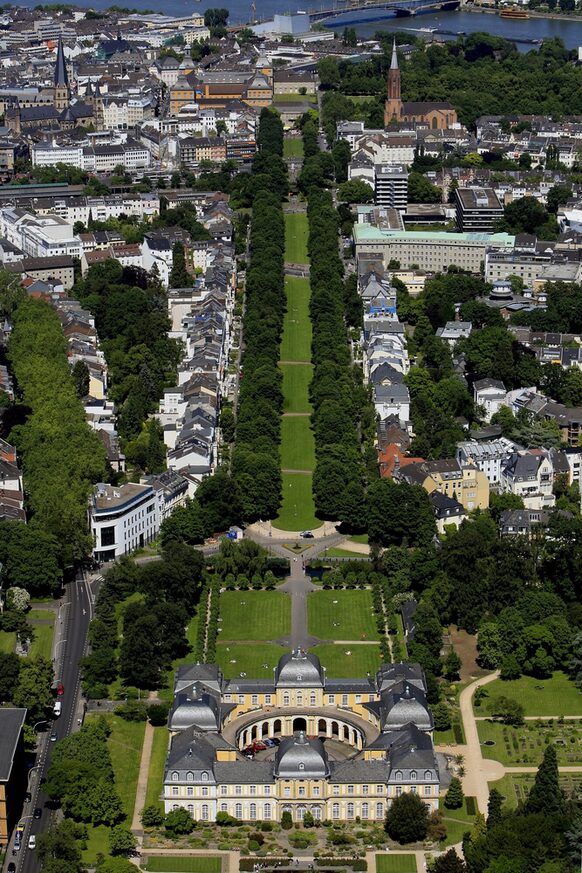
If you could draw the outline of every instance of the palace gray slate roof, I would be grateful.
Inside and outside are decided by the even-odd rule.
[[[319,659],[312,654],[299,649],[280,658],[275,675],[275,685],[292,688],[311,687],[324,687],[323,673]]]
[[[275,761],[274,775],[280,778],[325,778],[329,773],[329,766],[325,750],[322,741],[318,739],[308,739],[301,731],[299,734],[282,740],[277,750]]]

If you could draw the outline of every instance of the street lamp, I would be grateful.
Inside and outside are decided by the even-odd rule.
[[[68,642],[67,641],[67,639],[60,639],[62,640],[58,641],[55,647],[55,659],[53,660],[57,660],[58,647],[64,643]]]

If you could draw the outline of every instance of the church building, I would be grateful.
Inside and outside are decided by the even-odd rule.
[[[458,123],[457,114],[453,107],[447,102],[403,102],[401,98],[401,80],[395,41],[394,40],[390,67],[388,75],[387,98],[385,102],[384,119],[384,126],[388,127],[391,123],[404,123],[409,122],[428,125],[431,129],[438,130],[446,129]]]

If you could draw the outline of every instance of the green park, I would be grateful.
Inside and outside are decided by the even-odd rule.
[[[309,312],[310,288],[308,279],[288,276],[285,281],[287,302],[280,353],[280,365],[283,375],[283,415],[281,426],[282,505],[273,525],[283,530],[296,531],[319,526],[320,522],[316,517],[312,493],[312,472],[315,466],[315,444],[310,418],[309,385],[314,371],[311,362],[311,345],[312,333]],[[287,212],[285,216],[285,232],[286,238],[285,261],[295,263],[308,263],[307,242],[308,223],[306,214]]]

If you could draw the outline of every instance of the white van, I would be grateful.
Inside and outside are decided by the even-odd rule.
[[[60,700],[56,700],[54,704],[53,709],[54,716],[58,717],[61,715],[62,707],[62,703]]]

